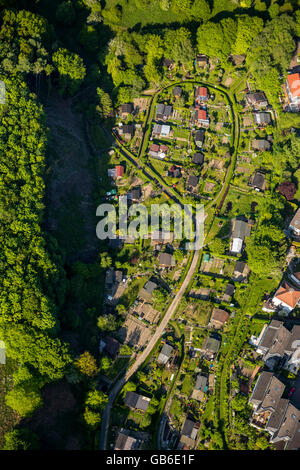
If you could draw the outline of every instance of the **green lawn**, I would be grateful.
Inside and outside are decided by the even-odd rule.
[[[160,24],[176,22],[184,22],[185,19],[184,16],[179,15],[170,9],[167,11],[163,11],[160,7],[160,0],[152,1],[149,4],[149,6],[143,9],[139,9],[137,8],[135,0],[108,0],[106,3],[108,8],[117,4],[123,7],[126,5],[126,8],[123,8],[123,12],[121,21],[119,25],[131,28],[137,24],[141,24],[142,27],[148,24]],[[108,22],[105,18],[104,23]]]
[[[251,203],[257,203],[256,209],[257,213],[263,201],[263,196],[259,194],[248,193],[240,191],[231,187],[224,202],[220,215],[224,215],[226,213],[226,217],[234,217],[238,215],[251,215]],[[228,206],[227,205],[230,201],[233,207],[228,211],[226,210]]]
[[[191,375],[189,374],[187,374],[183,382],[181,390],[182,394],[188,396],[191,394],[194,387],[194,381]]]

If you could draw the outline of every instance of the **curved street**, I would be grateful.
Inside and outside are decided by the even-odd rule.
[[[106,450],[108,433],[110,422],[110,415],[113,404],[117,396],[125,384],[134,374],[144,362],[163,333],[169,321],[175,312],[193,276],[198,264],[199,258],[201,252],[198,250],[194,252],[192,261],[187,273],[181,286],[175,296],[171,304],[168,308],[161,322],[143,352],[139,355],[134,363],[130,368],[114,385],[109,393],[108,402],[103,412],[102,419],[99,443],[99,450]],[[226,91],[210,84],[205,85],[217,89],[227,97],[232,113],[233,136],[231,161],[226,174],[224,182],[217,196],[207,207],[212,208],[216,202],[220,200],[226,192],[232,176],[235,164],[239,137],[239,119],[238,115],[234,109],[232,99]],[[165,193],[178,204],[182,205],[182,202],[174,195],[172,190],[167,185],[162,183],[149,173],[143,164],[137,162],[131,153],[121,145],[116,138],[117,145],[122,154],[135,166],[141,170],[146,177],[160,185]],[[156,102],[156,98],[163,89],[157,91],[152,99],[145,126],[146,130],[144,134],[139,152],[139,158],[141,157],[143,148],[149,139],[145,140],[145,135],[151,122],[153,108]],[[174,85],[182,83],[180,82]]]

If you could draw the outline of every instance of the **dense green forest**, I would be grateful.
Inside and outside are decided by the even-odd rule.
[[[43,98],[57,92],[61,97],[74,99],[73,108],[87,121],[105,122],[113,108],[138,96],[147,88],[158,88],[168,83],[165,59],[173,60],[177,67],[174,78],[180,80],[193,70],[195,57],[199,53],[218,59],[217,68],[226,70],[232,67],[231,54],[246,54],[245,65],[278,113],[280,120],[275,132],[274,173],[280,179],[283,175],[290,176],[298,169],[299,137],[284,135],[284,128],[300,125],[298,115],[283,116],[279,103],[282,85],[300,33],[300,13],[298,1],[270,0],[77,0],[51,1],[2,0],[0,8],[0,79],[5,83],[6,103],[0,105],[0,273],[0,338],[5,340],[8,358],[12,361],[14,386],[6,395],[6,405],[23,418],[30,417],[38,407],[43,407],[42,392],[44,387],[67,376],[70,383],[78,385],[85,422],[92,430],[99,424],[101,410],[105,403],[105,396],[95,390],[95,377],[98,371],[96,360],[86,352],[78,359],[88,341],[76,348],[72,347],[64,337],[64,329],[79,330],[85,322],[74,321],[71,310],[65,310],[67,300],[69,306],[78,301],[79,293],[85,294],[87,282],[98,282],[105,270],[97,258],[88,263],[79,259],[77,264],[69,262],[66,251],[44,226],[46,190],[47,153],[51,135],[47,126]],[[266,214],[272,212],[272,217],[263,219],[258,230],[248,244],[250,262],[256,272],[263,272],[266,256],[272,269],[278,271],[285,247],[282,237],[275,226],[282,223],[281,216],[276,217],[283,202],[266,201]],[[8,428],[4,446],[8,448],[36,448],[37,437],[21,426],[15,432]],[[90,322],[95,328],[99,314],[99,301],[92,298],[83,306],[88,309]],[[98,354],[95,337],[92,354]],[[264,247],[258,260],[257,246]],[[272,234],[266,225],[272,222]]]

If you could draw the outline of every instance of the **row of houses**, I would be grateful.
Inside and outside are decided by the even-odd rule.
[[[259,377],[250,398],[249,402],[253,408],[252,418],[251,416],[250,424],[261,431],[263,430],[269,433],[270,437],[270,443],[281,446],[279,448],[287,450],[298,450],[300,446],[300,410],[292,404],[290,400],[282,397],[285,389],[285,384],[271,372],[264,371]]]
[[[206,87],[198,86],[195,87],[194,110],[194,122],[197,126],[205,128],[209,128],[209,120],[205,104],[208,100],[209,96],[208,91]]]

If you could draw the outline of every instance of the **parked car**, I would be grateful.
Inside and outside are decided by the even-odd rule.
[[[295,387],[292,387],[289,392],[288,395],[289,398],[292,396],[296,389]]]

